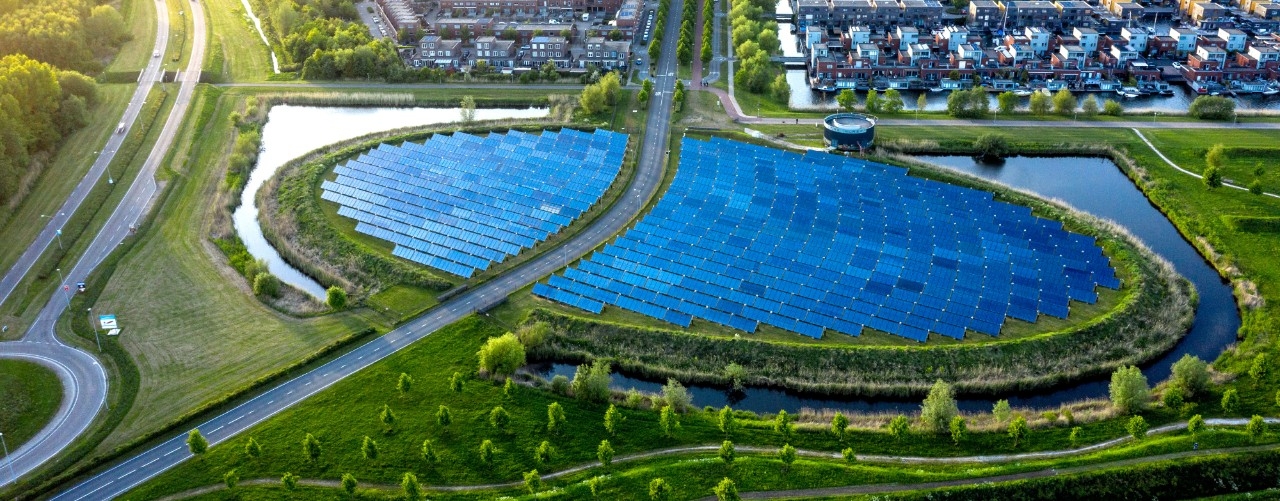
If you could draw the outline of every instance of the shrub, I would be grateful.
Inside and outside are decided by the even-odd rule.
[[[1004,423],[1011,417],[1011,409],[1008,400],[1002,399],[996,402],[993,406],[992,414],[998,423]]]
[[[921,419],[925,428],[937,433],[945,432],[953,417],[957,416],[959,412],[953,389],[949,384],[940,379],[935,382],[921,406]]]
[[[1121,413],[1134,413],[1144,409],[1149,398],[1149,389],[1146,378],[1136,366],[1128,366],[1117,369],[1112,375],[1110,386],[1110,399]]]
[[[482,441],[478,451],[479,458],[483,463],[492,465],[496,451],[496,448],[491,440],[486,439]]]
[[[1149,429],[1149,425],[1142,416],[1132,416],[1127,423],[1126,429],[1131,436],[1136,440],[1140,440],[1144,439]]]
[[[1234,118],[1235,114],[1235,101],[1230,98],[1218,96],[1199,96],[1193,101],[1189,107],[1189,115],[1194,118],[1208,120],[1228,120]]]
[[[1123,106],[1118,102],[1111,99],[1106,99],[1103,104],[1102,114],[1110,116],[1119,116],[1124,113]]]
[[[607,401],[610,395],[611,371],[610,362],[603,360],[596,360],[592,365],[585,364],[578,366],[571,384],[571,389],[576,397],[591,402],[602,402]]]
[[[508,332],[500,336],[488,339],[478,352],[480,370],[493,374],[511,374],[525,363],[525,350],[523,346],[514,334]]]
[[[691,407],[692,397],[681,383],[673,378],[669,378],[667,384],[662,387],[662,400],[668,406],[673,408],[677,412],[684,412]]]
[[[1222,179],[1222,175],[1218,168],[1214,167],[1207,167],[1202,173],[1202,180],[1205,186],[1210,189],[1213,189],[1221,187],[1223,183]]]
[[[1002,159],[1010,153],[1011,149],[1007,137],[1002,134],[992,133],[984,133],[974,140],[973,147],[975,155],[984,160],[995,160]]]
[[[329,287],[326,291],[326,303],[331,309],[340,310],[346,306],[348,297],[344,289],[335,285]]]
[[[1208,390],[1209,376],[1206,362],[1197,357],[1190,354],[1186,354],[1172,365],[1172,383],[1186,391],[1186,397],[1192,398]]]
[[[659,424],[662,435],[667,438],[673,438],[675,433],[680,427],[679,418],[672,406],[664,406],[660,412]]]
[[[909,419],[904,415],[897,415],[888,423],[888,429],[891,436],[900,441],[907,436],[909,429]]]
[[[1164,391],[1161,399],[1166,408],[1175,411],[1179,411],[1185,402],[1184,391],[1180,385],[1169,385]]]
[[[967,429],[965,419],[961,416],[957,415],[952,417],[949,426],[951,437],[955,445],[959,445],[960,441],[967,435]]]
[[[567,395],[570,386],[569,379],[563,375],[555,375],[551,381],[551,387],[553,392],[560,395]]]
[[[258,296],[271,297],[278,297],[279,293],[280,283],[279,279],[272,274],[265,272],[261,272],[256,275],[253,282],[253,293]]]
[[[1237,390],[1233,388],[1225,390],[1221,402],[1221,407],[1226,414],[1234,414],[1238,412],[1240,405],[1240,397]]]
[[[602,440],[597,449],[597,457],[601,464],[606,467],[610,465],[614,456],[614,451],[609,441],[607,440]]]
[[[843,441],[845,438],[847,429],[849,425],[849,421],[847,417],[840,412],[836,412],[831,421],[831,431],[839,441]]]
[[[341,486],[343,490],[348,495],[354,495],[358,484],[356,479],[351,473],[344,473],[341,478]]]
[[[1008,428],[1008,434],[1013,440],[1014,448],[1017,448],[1019,444],[1029,433],[1029,428],[1024,417],[1020,415],[1016,415],[1011,421]]]
[[[715,486],[712,490],[718,501],[738,501],[741,499],[734,481],[726,477]]]
[[[547,408],[547,414],[548,418],[547,429],[549,433],[558,433],[563,427],[567,419],[564,411],[561,405],[557,402],[551,402]]]

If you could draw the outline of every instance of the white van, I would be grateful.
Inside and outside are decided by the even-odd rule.
[[[125,126],[126,124],[124,122],[120,122],[117,129],[117,134],[123,133],[125,130]]]

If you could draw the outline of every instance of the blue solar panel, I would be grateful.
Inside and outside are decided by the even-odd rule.
[[[534,294],[574,306],[612,305],[687,327],[694,317],[753,333],[761,323],[817,338],[829,330],[857,336],[866,327],[923,342],[930,332],[959,339],[969,330],[996,336],[1008,317],[1034,322],[1041,313],[1065,318],[1072,300],[1095,302],[1097,287],[1120,287],[1109,261],[1091,237],[1066,232],[1060,223],[1035,217],[1028,208],[995,201],[992,193],[910,177],[901,168],[819,153],[801,155],[716,138],[709,141],[684,139],[678,173],[664,197],[635,227],[579,265],[534,288]]]
[[[627,135],[600,130],[588,133],[567,129],[535,135],[516,131],[479,137],[463,133],[434,136],[423,143],[383,144],[335,168],[336,180],[322,182],[322,198],[340,205],[339,214],[359,221],[355,230],[396,244],[392,254],[466,278],[530,247],[565,227],[596,203],[618,174],[627,144]],[[597,313],[603,306],[599,300],[565,294],[557,294],[557,299]]]

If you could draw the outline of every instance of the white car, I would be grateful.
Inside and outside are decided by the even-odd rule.
[[[157,58],[160,57],[160,52],[158,51],[154,51],[153,54],[153,58]]]

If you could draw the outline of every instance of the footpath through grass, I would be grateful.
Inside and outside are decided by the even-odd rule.
[[[0,359],[0,433],[4,433],[4,439],[10,451],[15,451],[24,443],[38,432],[55,414],[63,397],[62,386],[56,374],[48,369],[35,363],[23,360]]]
[[[156,17],[157,11],[154,0],[121,0],[117,7],[128,26],[128,31],[132,38],[123,45],[111,63],[105,68],[105,72],[134,72],[141,71],[152,57],[157,27]]]
[[[259,37],[239,0],[204,0],[206,7],[206,13],[209,19],[211,40],[206,67],[217,82],[250,82],[265,81],[272,72],[269,50]],[[216,64],[216,67],[209,67],[208,63]]]

